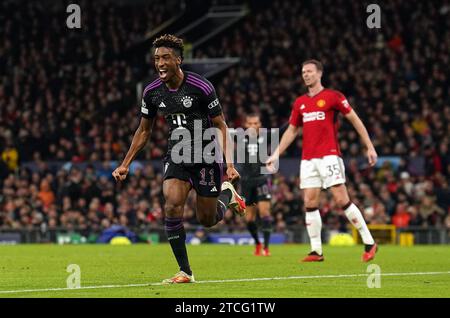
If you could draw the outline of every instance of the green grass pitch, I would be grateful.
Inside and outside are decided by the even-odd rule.
[[[309,245],[275,245],[271,247],[272,257],[256,257],[252,255],[253,246],[210,245],[188,246],[191,265],[198,283],[181,285],[162,285],[156,284],[178,272],[176,264],[168,244],[122,246],[100,245],[32,245],[0,246],[0,297],[136,297],[169,298],[198,297],[202,298],[271,297],[422,297],[450,297],[450,246],[423,246],[405,247],[382,245],[373,263],[380,266],[380,288],[368,288],[367,264],[361,262],[362,246],[346,247],[324,246],[325,261],[321,263],[299,263],[299,259],[308,252]],[[78,264],[81,270],[81,289],[67,289],[66,280],[70,274],[66,271],[68,264]]]

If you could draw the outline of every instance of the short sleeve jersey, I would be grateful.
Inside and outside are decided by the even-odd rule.
[[[245,157],[245,162],[240,165],[240,170],[241,178],[245,181],[253,181],[257,182],[261,180],[265,180],[268,176],[261,173],[263,167],[265,167],[265,161],[262,161],[263,157],[260,152],[262,152],[264,156],[270,155],[270,145],[271,137],[269,133],[261,134],[252,138],[246,134],[242,141],[244,145]]]
[[[184,76],[183,81],[179,88],[175,90],[169,89],[159,78],[153,81],[145,87],[142,96],[141,115],[146,118],[154,118],[158,113],[164,116],[169,126],[169,139],[166,160],[171,160],[171,153],[175,145],[177,145],[176,149],[189,149],[190,162],[196,162],[193,153],[202,151],[211,141],[204,140],[203,135],[206,129],[213,127],[210,119],[222,114],[222,109],[214,88],[212,84],[204,77],[193,72],[184,71]],[[189,133],[190,138],[187,138],[185,133]]]
[[[337,138],[337,117],[338,113],[348,114],[352,109],[344,95],[338,91],[328,89],[324,89],[314,96],[304,95],[297,98],[292,106],[292,110],[289,121],[290,124],[297,127],[303,126],[303,139],[302,160],[308,160],[316,158],[321,158],[328,155],[334,155],[341,156],[339,145]]]

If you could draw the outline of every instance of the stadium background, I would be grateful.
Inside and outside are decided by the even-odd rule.
[[[330,1],[211,1],[136,1],[123,2],[101,1],[80,1],[82,29],[67,29],[65,7],[71,2],[35,1],[1,1],[0,6],[0,150],[0,241],[57,242],[63,232],[76,243],[82,237],[94,242],[97,235],[114,224],[126,226],[145,239],[164,240],[162,219],[161,160],[166,144],[167,129],[162,119],[157,121],[151,140],[132,167],[132,173],[124,184],[116,184],[110,174],[126,152],[139,119],[139,88],[155,75],[151,59],[151,42],[156,35],[168,32],[178,33],[212,10],[221,13],[232,10],[232,14],[218,14],[183,35],[188,47],[186,66],[208,75],[216,88],[230,127],[240,127],[246,112],[260,112],[265,127],[282,127],[288,120],[292,101],[304,91],[300,76],[300,62],[313,56],[325,64],[324,85],[342,91],[366,124],[380,158],[376,169],[367,169],[358,135],[348,124],[342,121],[339,138],[345,160],[350,194],[370,225],[394,224],[398,231],[414,233],[416,243],[448,243],[450,239],[450,154],[449,150],[450,120],[449,1],[379,1],[382,11],[381,29],[367,29],[365,9],[370,2]],[[273,200],[274,230],[295,242],[307,242],[301,193],[298,187],[298,168],[301,145],[299,138],[282,159],[282,171],[274,177]],[[345,215],[324,192],[320,201],[326,236],[334,232],[350,232]],[[247,231],[244,222],[228,213],[224,223],[214,228],[215,232],[238,233]],[[186,229],[201,235],[193,208],[195,199],[191,196],[185,212]],[[200,58],[216,58],[208,62],[190,63]]]

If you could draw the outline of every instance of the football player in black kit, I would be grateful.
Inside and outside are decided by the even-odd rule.
[[[263,139],[269,138],[270,134],[260,134],[261,124],[260,116],[256,114],[249,114],[246,116],[245,127],[249,133],[244,138],[246,154],[245,163],[241,165],[239,170],[241,174],[241,193],[247,205],[246,214],[247,227],[255,241],[255,250],[254,255],[259,256],[270,256],[269,247],[269,242],[272,229],[271,204],[271,180],[269,175],[262,174],[261,168],[266,165],[259,157],[261,146],[268,147],[270,141]],[[259,214],[264,241],[262,245],[258,236],[258,227],[256,221],[257,213]]]
[[[172,35],[165,35],[158,38],[153,42],[155,67],[159,76],[148,84],[143,91],[140,124],[135,133],[130,147],[122,163],[113,173],[114,178],[121,181],[126,178],[131,163],[150,137],[153,124],[158,112],[164,116],[169,126],[169,142],[167,154],[164,160],[164,171],[163,192],[165,200],[164,210],[165,214],[165,228],[171,248],[180,268],[180,272],[162,282],[167,284],[182,283],[191,283],[195,281],[188,259],[185,241],[186,235],[183,224],[183,215],[185,202],[191,189],[195,190],[197,194],[196,216],[199,221],[205,227],[213,226],[223,219],[225,213],[228,208],[240,216],[244,216],[246,207],[245,202],[236,191],[232,183],[240,177],[233,164],[232,156],[229,155],[232,144],[221,106],[213,86],[207,79],[195,73],[182,70],[181,66],[183,58],[183,41]],[[203,136],[205,130],[214,127],[221,132],[218,139],[220,149],[226,157],[228,181],[222,183],[222,153],[208,153],[213,156],[213,160],[207,160],[204,151],[208,154]],[[180,162],[180,153],[183,154]]]

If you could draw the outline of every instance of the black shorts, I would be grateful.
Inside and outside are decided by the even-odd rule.
[[[264,178],[266,179],[255,181],[247,180],[243,179],[241,182],[241,194],[245,200],[247,205],[255,204],[261,201],[270,201],[272,197],[271,194],[271,178]]]
[[[206,197],[218,197],[221,191],[222,177],[223,175],[222,164],[218,163],[208,164],[194,164],[192,165],[176,164],[169,161],[164,161],[164,180],[171,179],[173,178],[189,182],[197,193],[198,195]]]

